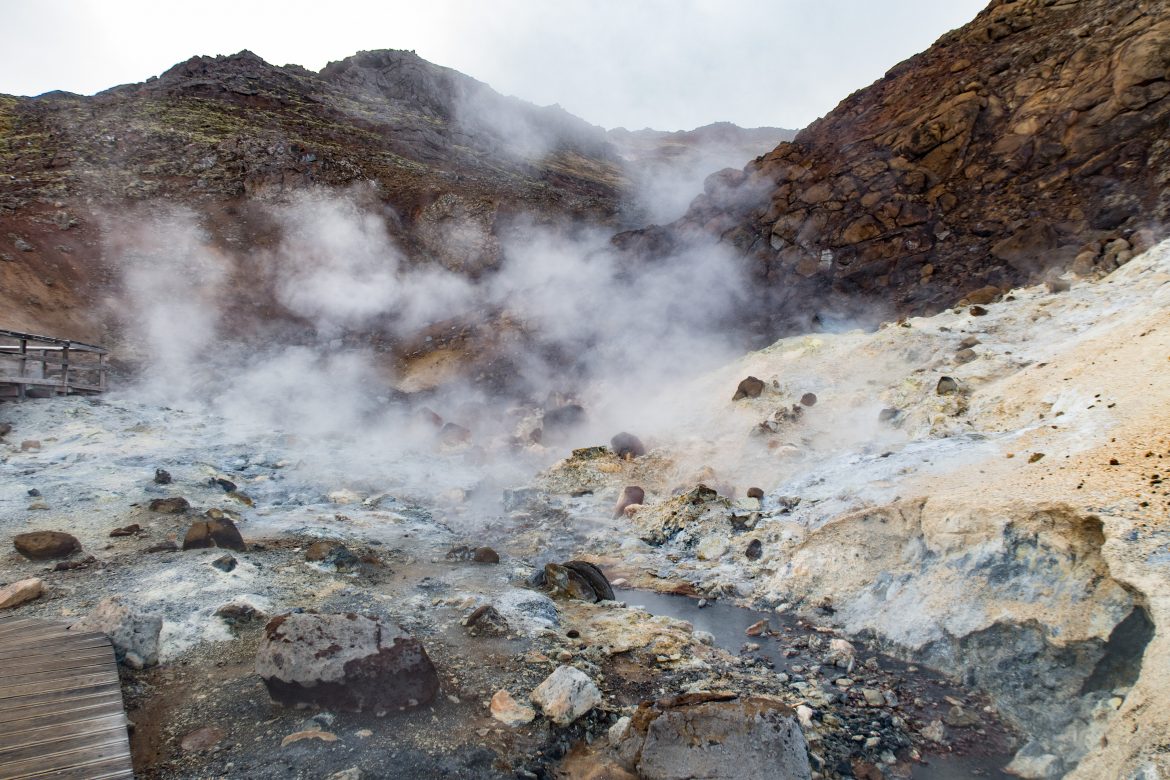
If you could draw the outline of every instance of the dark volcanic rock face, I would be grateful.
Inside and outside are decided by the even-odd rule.
[[[883,79],[845,99],[833,112],[740,171],[729,170],[708,178],[706,190],[683,219],[670,226],[620,236],[620,248],[659,255],[701,234],[733,245],[747,258],[760,292],[761,310],[752,327],[770,333],[815,325],[815,316],[882,316],[895,312],[922,313],[941,309],[984,286],[1007,287],[1067,268],[1076,257],[1080,273],[1108,270],[1127,255],[1106,250],[1112,240],[1125,239],[1138,251],[1159,235],[1170,210],[1166,194],[1170,149],[1163,137],[1170,106],[1170,7],[1138,0],[996,0],[969,25],[945,35],[927,51],[891,69]]]

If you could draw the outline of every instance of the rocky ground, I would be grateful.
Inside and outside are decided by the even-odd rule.
[[[1165,768],[1162,638],[1167,501],[1158,464],[1170,447],[1159,435],[1167,407],[1160,377],[1170,346],[1163,302],[1170,277],[1170,248],[1163,245],[1101,280],[1075,278],[866,332],[790,338],[671,392],[671,415],[610,447],[585,447],[504,492],[501,505],[462,488],[427,497],[392,468],[363,470],[343,460],[361,434],[306,440],[305,432],[250,433],[206,412],[151,406],[126,395],[5,405],[0,506],[6,534],[55,529],[75,536],[59,560],[33,561],[13,549],[4,559],[4,581],[41,578],[43,594],[13,608],[21,614],[81,619],[111,596],[137,613],[162,617],[156,660],[142,647],[125,657],[124,685],[137,767],[147,777],[257,776],[460,776],[669,777],[680,750],[669,730],[732,722],[742,740],[787,745],[798,723],[813,776],[938,777],[997,771],[1020,748],[1009,770],[1022,777],[1146,777]],[[255,667],[268,619],[293,610],[370,615],[402,627],[421,642],[437,671],[438,697],[403,712],[296,709],[273,703]],[[417,454],[412,466],[434,471],[484,462],[484,451],[461,437]],[[560,666],[583,672],[565,715],[547,700],[533,708],[529,697]],[[617,589],[614,601],[593,602],[599,587],[554,564],[574,559],[594,561]],[[204,524],[235,524],[245,543],[181,550]],[[529,445],[534,464],[558,449]]]

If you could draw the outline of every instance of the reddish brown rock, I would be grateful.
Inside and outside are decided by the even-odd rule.
[[[27,558],[35,560],[47,560],[67,557],[81,550],[81,544],[75,537],[68,533],[56,531],[35,531],[16,535],[13,539],[14,546],[18,552]]]
[[[170,497],[152,500],[149,505],[150,510],[165,514],[184,514],[191,508],[189,503],[184,497]]]
[[[239,531],[231,519],[224,517],[219,519],[197,520],[190,526],[184,538],[182,546],[183,550],[217,547],[243,552],[248,549]]]
[[[765,383],[761,380],[753,376],[749,376],[740,382],[735,393],[732,398],[732,401],[737,401],[746,398],[758,398],[762,393],[765,388]]]

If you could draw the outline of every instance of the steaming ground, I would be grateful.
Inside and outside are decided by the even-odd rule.
[[[446,441],[415,409],[378,390],[395,379],[370,351],[322,351],[321,344],[275,349],[236,364],[197,360],[212,337],[193,334],[193,362],[148,374],[144,386],[97,400],[35,401],[0,409],[14,428],[0,464],[0,509],[5,531],[68,529],[98,561],[86,569],[49,573],[9,552],[5,579],[45,576],[49,593],[22,614],[82,615],[105,593],[119,593],[164,615],[163,668],[128,682],[133,710],[142,714],[151,777],[203,772],[286,772],[289,765],[343,770],[365,752],[282,753],[275,746],[301,716],[271,710],[249,671],[254,634],[234,635],[215,610],[234,601],[272,614],[295,607],[376,612],[403,622],[433,647],[450,695],[426,715],[399,721],[341,721],[343,749],[366,745],[356,732],[371,727],[382,749],[409,752],[415,777],[441,770],[469,773],[479,745],[516,757],[539,749],[544,735],[500,729],[480,705],[499,686],[526,695],[562,648],[613,681],[606,693],[613,708],[732,673],[738,666],[696,640],[689,626],[631,610],[552,601],[522,586],[524,578],[547,560],[587,555],[636,586],[746,601],[785,614],[799,613],[916,661],[954,672],[991,695],[998,712],[1026,736],[1015,770],[1030,777],[1130,775],[1167,769],[1156,735],[1170,731],[1165,642],[1166,497],[1157,464],[1170,455],[1164,368],[1170,349],[1170,247],[1163,244],[1101,281],[1075,280],[1067,293],[1019,289],[978,317],[965,307],[877,331],[795,337],[690,379],[718,350],[695,361],[639,338],[617,340],[630,319],[591,325],[584,338],[608,349],[575,384],[590,421],[557,444],[516,439],[539,421],[547,403],[501,404],[467,386],[428,399],[445,419],[460,419],[472,438]],[[180,538],[191,518],[151,513],[143,505],[163,495],[183,495],[199,511],[215,506],[238,514],[245,539],[259,544],[228,574],[210,566],[218,552],[146,553],[164,538]],[[497,645],[470,645],[457,623],[472,607],[492,602],[510,619],[514,638]],[[173,745],[184,732],[210,719],[240,731],[241,741],[212,757],[185,755]],[[336,538],[377,563],[349,574],[303,560],[302,548],[319,538]],[[631,462],[571,447],[603,444],[621,428],[642,436],[652,452]],[[504,559],[498,567],[455,563],[444,552],[458,544],[491,544]],[[821,709],[836,706],[814,688],[790,688],[765,674],[750,681]],[[626,517],[611,512],[623,486],[645,487],[646,503]],[[760,398],[732,402],[737,382],[750,373],[767,382]],[[589,321],[583,308],[551,339],[570,345]],[[932,721],[907,708],[905,729],[919,741]],[[1150,622],[1149,635],[1119,639],[1117,626]],[[109,538],[109,530],[134,522],[146,529],[141,537]],[[643,365],[672,372],[656,379],[636,368],[638,349],[653,355]],[[593,638],[584,650],[563,638],[567,624]],[[686,498],[698,482],[717,488],[723,499]],[[244,500],[207,483],[216,475],[235,481]],[[643,670],[628,679],[615,671],[616,658]],[[151,482],[156,467],[172,471],[172,486]],[[938,394],[941,376],[957,379],[957,393]],[[568,272],[546,283],[571,288],[578,277]],[[851,736],[827,729],[826,750]],[[761,541],[758,561],[744,556],[750,540]],[[743,498],[753,485],[766,493],[761,503]],[[246,739],[274,753],[248,754]],[[177,406],[159,405],[178,387]],[[432,715],[447,738],[436,743]]]

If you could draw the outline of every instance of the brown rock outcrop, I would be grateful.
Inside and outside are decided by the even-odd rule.
[[[816,324],[818,317],[882,318],[892,312],[929,313],[954,304],[966,292],[985,285],[1005,289],[1067,268],[1081,253],[1079,272],[1110,270],[1132,254],[1106,256],[1103,247],[1170,218],[1170,149],[1162,139],[1170,110],[1170,6],[1138,0],[995,0],[971,23],[940,38],[930,49],[892,68],[881,80],[845,99],[834,111],[739,171],[717,173],[683,219],[669,226],[624,234],[614,242],[626,250],[661,255],[686,242],[707,238],[734,246],[741,253],[760,296],[752,330],[770,335]]]

